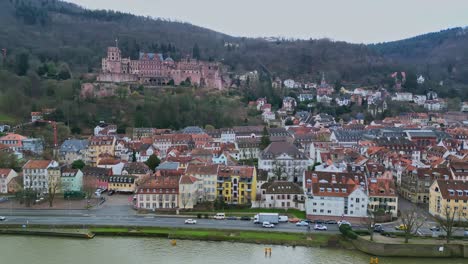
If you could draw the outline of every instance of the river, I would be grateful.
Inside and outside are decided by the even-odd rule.
[[[268,246],[272,248],[272,256],[265,256],[264,251],[266,246],[262,245],[224,242],[214,242],[179,240],[176,246],[171,246],[169,240],[156,238],[98,237],[90,240],[25,236],[0,236],[0,263],[17,264],[115,264],[138,264],[155,263],[170,264],[174,263],[215,264],[221,263],[232,264],[247,264],[251,263],[260,264],[309,264],[313,263],[322,264],[369,264],[370,257],[357,251],[298,247]],[[451,264],[461,264],[467,261],[462,259],[424,259],[380,258],[379,264],[434,264],[438,263]]]

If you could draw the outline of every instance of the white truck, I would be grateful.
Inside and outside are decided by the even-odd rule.
[[[278,224],[279,222],[279,214],[277,213],[260,213],[254,216],[254,223],[257,224],[261,224],[264,222],[268,222],[272,224]]]

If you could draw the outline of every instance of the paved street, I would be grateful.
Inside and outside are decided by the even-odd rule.
[[[74,211],[74,215],[66,216],[27,215],[27,212],[21,212],[20,215],[7,216],[6,220],[0,223],[0,227],[3,224],[36,224],[51,225],[52,228],[55,225],[104,225],[127,226],[146,226],[169,227],[189,227],[183,223],[186,218],[178,217],[141,216],[115,216],[109,215],[105,216],[92,214],[86,214],[86,212],[80,212]],[[298,227],[291,223],[284,223],[278,224],[274,229],[266,229],[261,227],[261,225],[255,224],[251,221],[229,220],[197,219],[197,224],[188,226],[194,228],[232,229],[247,230],[275,231],[298,232],[307,232],[307,227]],[[328,232],[337,233],[338,229],[337,225],[328,225],[329,230],[320,232]],[[310,232],[316,232],[312,230]]]

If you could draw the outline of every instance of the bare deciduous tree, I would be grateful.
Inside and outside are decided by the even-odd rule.
[[[49,203],[49,207],[53,207],[53,203],[55,199],[57,192],[60,190],[61,186],[61,182],[60,175],[50,174],[49,173],[48,180],[48,191],[47,198]]]
[[[373,241],[374,233],[375,223],[376,223],[374,215],[370,212],[369,212],[366,218],[362,220],[362,223],[366,228],[369,232],[370,236],[370,240]]]
[[[461,213],[460,209],[458,207],[457,209],[449,207],[445,207],[442,211],[442,215],[439,216],[435,218],[441,229],[446,232],[446,243],[450,243],[451,238],[453,237],[453,233],[457,230],[457,226],[459,226],[461,219],[460,215]]]
[[[426,219],[418,210],[416,206],[412,206],[411,208],[401,211],[401,221],[403,225],[403,230],[405,239],[405,243],[408,243],[410,238],[415,234],[417,233],[419,229],[424,223]]]
[[[85,194],[87,199],[89,200],[92,196],[92,195],[96,190],[99,186],[99,182],[97,177],[89,176],[85,176],[83,179],[83,185],[82,190]]]

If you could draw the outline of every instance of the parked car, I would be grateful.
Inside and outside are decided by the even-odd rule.
[[[315,220],[314,223],[317,224],[322,224],[326,221],[322,220],[318,219],[320,220]]]
[[[440,232],[440,227],[438,226],[434,226],[430,228],[431,231]]]
[[[240,217],[240,220],[245,221],[250,221],[251,219],[251,217],[247,216],[244,216]]]
[[[383,233],[384,231],[383,226],[380,224],[375,224],[373,227],[373,231],[379,233]]]
[[[405,226],[407,225],[401,224],[397,226],[395,226],[396,231],[397,230],[399,230],[403,231],[407,229],[409,227]]]
[[[325,231],[327,230],[327,226],[321,224],[318,224],[314,225],[314,230],[318,230]]]
[[[310,226],[308,225],[310,224],[305,221],[301,221],[297,223],[296,222],[296,226]]]
[[[225,218],[225,213],[217,213],[214,217],[214,219],[219,220],[224,220]]]
[[[115,190],[109,190],[108,195],[108,196],[112,196],[115,192]]]
[[[335,220],[329,220],[325,221],[325,224],[337,224],[337,221]]]
[[[185,219],[185,224],[195,224],[198,222],[196,220],[192,219],[187,219],[186,221]]]
[[[279,222],[286,223],[287,223],[289,219],[288,220],[288,216],[286,216],[280,215],[279,218]]]
[[[230,216],[225,218],[228,220],[237,220],[238,218],[234,216]]]
[[[262,227],[267,228],[274,228],[275,226],[275,225],[269,222],[263,222],[262,225]]]
[[[468,230],[465,230],[464,232],[464,236],[467,237],[468,237]]]
[[[0,216],[0,221],[5,221],[6,219],[6,217],[2,216]]]
[[[292,223],[297,223],[301,221],[300,219],[296,218],[289,218],[289,222]]]

